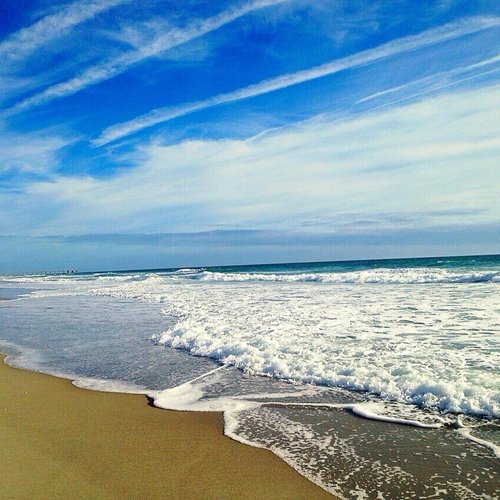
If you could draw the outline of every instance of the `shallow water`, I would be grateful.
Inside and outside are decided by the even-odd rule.
[[[27,368],[67,376],[88,388],[149,393],[161,408],[225,411],[226,434],[241,441],[269,448],[313,481],[344,498],[437,498],[498,498],[499,409],[500,395],[498,257],[472,261],[445,260],[398,268],[392,260],[385,268],[380,264],[313,264],[236,269],[178,270],[79,275],[75,276],[5,277],[0,285],[0,296],[22,294],[19,299],[0,302],[0,347],[11,355],[8,362]]]

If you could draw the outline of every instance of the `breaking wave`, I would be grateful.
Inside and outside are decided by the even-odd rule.
[[[279,273],[234,273],[203,271],[192,273],[185,273],[185,277],[201,281],[217,281],[238,282],[251,281],[274,282],[310,282],[340,284],[403,284],[448,283],[500,283],[500,277],[499,272],[461,272],[437,269],[433,270],[422,268],[408,268],[404,269],[386,269],[368,270],[356,272],[310,273],[293,274]]]

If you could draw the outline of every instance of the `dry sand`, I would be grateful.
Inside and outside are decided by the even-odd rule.
[[[328,498],[332,497],[300,475],[269,451],[243,445],[224,436],[221,413],[198,413],[165,411],[148,406],[145,396],[96,392],[77,388],[67,380],[8,367],[0,357],[0,472],[1,498],[9,499],[144,498]]]

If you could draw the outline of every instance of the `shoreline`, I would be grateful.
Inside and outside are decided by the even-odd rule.
[[[144,395],[102,392],[79,388],[71,380],[10,366],[5,361],[6,356],[0,353],[0,407],[2,426],[2,445],[0,449],[0,483],[7,498],[28,498],[168,498],[172,497],[203,498],[335,498],[301,475],[270,451],[242,444],[223,435],[223,415],[217,412],[182,412],[158,409],[149,405]]]

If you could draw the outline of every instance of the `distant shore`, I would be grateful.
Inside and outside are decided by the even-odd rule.
[[[240,444],[224,436],[221,413],[176,412],[161,410],[148,406],[145,396],[98,392],[77,388],[68,380],[12,368],[5,364],[0,356],[0,402],[2,437],[0,452],[0,482],[4,496],[11,499],[30,498],[44,499],[69,498],[232,498],[332,498],[329,494],[301,476],[271,452]]]

